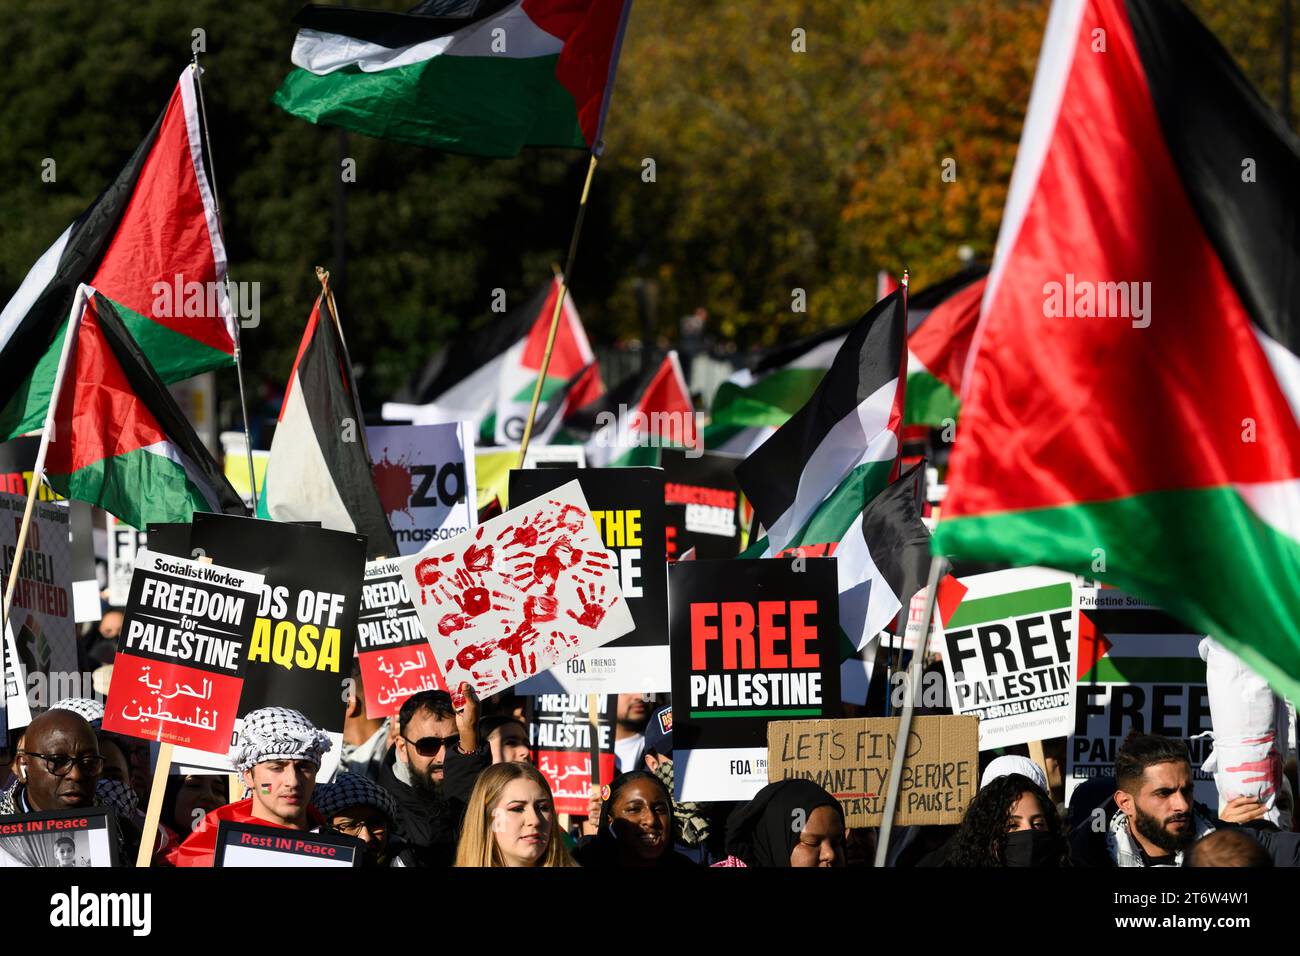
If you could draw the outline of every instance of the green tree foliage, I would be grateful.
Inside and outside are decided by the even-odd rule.
[[[917,286],[956,270],[962,244],[986,259],[992,252],[1047,12],[1039,0],[694,0],[635,0],[575,278],[575,297],[596,342],[640,336],[634,290],[637,280],[655,280],[659,291],[657,338],[673,339],[678,317],[704,305],[715,339],[760,345],[854,318],[871,302],[877,269],[910,270]],[[368,406],[378,405],[457,328],[490,322],[493,289],[504,288],[511,303],[530,292],[564,254],[587,158],[576,152],[534,151],[506,161],[451,156],[351,135],[341,151],[337,131],[308,125],[271,105],[270,96],[288,70],[298,0],[145,0],[107,5],[65,0],[10,0],[0,43],[0,297],[7,299],[37,256],[113,177],[158,113],[189,56],[194,28],[206,31],[204,85],[232,279],[261,282],[262,325],[245,333],[246,364],[253,393],[281,389],[317,287],[312,266],[332,268],[334,206],[341,154],[356,161],[356,182],[346,184],[348,262],[343,319]],[[1281,0],[1191,0],[1272,103],[1278,102]],[[57,161],[57,181],[41,182],[42,159]],[[806,290],[807,312],[790,311],[795,288]],[[362,4],[403,10],[405,0],[365,0]]]

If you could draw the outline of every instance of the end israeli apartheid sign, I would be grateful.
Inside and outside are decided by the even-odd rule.
[[[558,693],[581,694],[655,693],[668,691],[671,682],[668,653],[663,471],[653,467],[600,469],[543,468],[510,472],[509,500],[514,507],[569,482],[578,481],[605,548],[613,555],[616,576],[635,625],[632,633],[524,683],[518,691],[525,694]]]
[[[248,643],[252,635],[263,579],[262,575],[159,554],[145,549],[135,555],[135,563],[103,725],[107,732],[215,752],[228,746],[236,720],[244,679]]]
[[[1066,735],[1074,723],[1074,667],[1077,626],[1073,576],[1042,568],[1021,568],[957,578],[966,591],[944,625],[942,644],[944,665],[954,713],[978,716],[981,751]]]
[[[401,555],[413,554],[435,541],[444,541],[475,528],[477,521],[473,434],[466,422],[450,422],[441,424],[369,427],[366,431],[375,485]]]
[[[427,639],[396,560],[382,560],[367,563],[357,633],[357,652],[361,673],[367,718],[394,716],[404,701],[415,693],[432,689],[447,690],[435,653]]]
[[[669,567],[674,717],[674,785],[678,801],[748,800],[768,782],[768,723],[775,719],[840,716],[840,633],[835,559],[805,559],[797,566],[787,559],[684,561]]]
[[[773,721],[768,728],[768,779],[773,782],[791,778],[812,780],[840,801],[848,826],[879,826],[882,822],[889,777],[897,745],[899,718]],[[905,761],[902,770],[895,821],[896,825],[939,825],[960,823],[979,786],[978,718],[946,715],[914,717],[910,725]]]
[[[1190,753],[1196,800],[1216,808],[1220,803],[1212,774],[1200,769],[1212,750],[1212,740],[1206,733],[1212,729],[1205,663],[1197,650],[1205,635],[1196,633],[1160,609],[1114,588],[1078,588],[1079,616],[1078,680],[1075,718],[1066,747],[1066,800],[1081,782],[1094,777],[1113,774],[1116,750],[1131,730],[1185,740]]]

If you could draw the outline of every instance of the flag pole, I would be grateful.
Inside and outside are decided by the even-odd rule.
[[[572,274],[577,247],[588,201],[590,188],[600,155],[603,151],[603,142],[598,141],[592,150],[563,272],[559,277],[560,286],[552,316],[545,350],[534,389],[530,408],[520,446],[519,468],[523,468],[544,381],[549,365],[560,319]]]
[[[904,684],[905,694],[897,733],[882,821],[878,837],[874,867],[885,867],[887,858],[889,841],[898,800],[902,772],[907,754],[907,748],[916,696],[919,690],[930,628],[923,623],[910,664],[908,676]],[[946,568],[947,559],[936,554],[932,559],[929,571],[926,598],[922,622],[928,622],[934,613],[938,584]]]
[[[251,435],[242,366],[241,322],[232,314],[232,325],[234,332],[234,357],[237,377],[240,407],[246,444],[246,454],[250,488],[252,496],[254,513],[258,512],[259,500],[253,463]],[[211,188],[218,229],[221,230],[220,206],[216,183],[214,155],[212,150],[201,83],[201,70],[197,52],[194,52],[191,65],[193,70],[205,145],[208,153],[209,183]],[[228,267],[226,281],[230,282]]]
[[[72,344],[76,337],[87,300],[87,285],[79,284],[69,316],[37,455],[33,470],[23,517],[16,541],[13,564],[11,568],[3,603],[3,614],[0,620],[7,622],[21,564],[21,560],[40,483],[44,475],[45,464],[49,443],[53,440],[55,427],[55,416]]]

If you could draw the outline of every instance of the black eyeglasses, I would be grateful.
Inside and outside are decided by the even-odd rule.
[[[436,756],[441,749],[445,747],[449,750],[457,745],[459,740],[459,734],[453,734],[446,737],[428,736],[416,740],[403,736],[406,741],[413,746],[420,755],[426,757]]]
[[[86,755],[78,757],[66,754],[45,754],[19,750],[20,755],[39,758],[43,761],[48,772],[56,776],[63,776],[69,773],[74,763],[86,774],[90,776],[98,776],[104,767],[105,759],[100,755]]]

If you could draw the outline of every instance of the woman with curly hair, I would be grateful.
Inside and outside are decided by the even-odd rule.
[[[1059,815],[1048,795],[1034,782],[1017,772],[992,780],[978,792],[972,801],[957,832],[946,848],[946,856],[941,865],[956,867],[1063,867],[1069,865],[1068,847]]]

